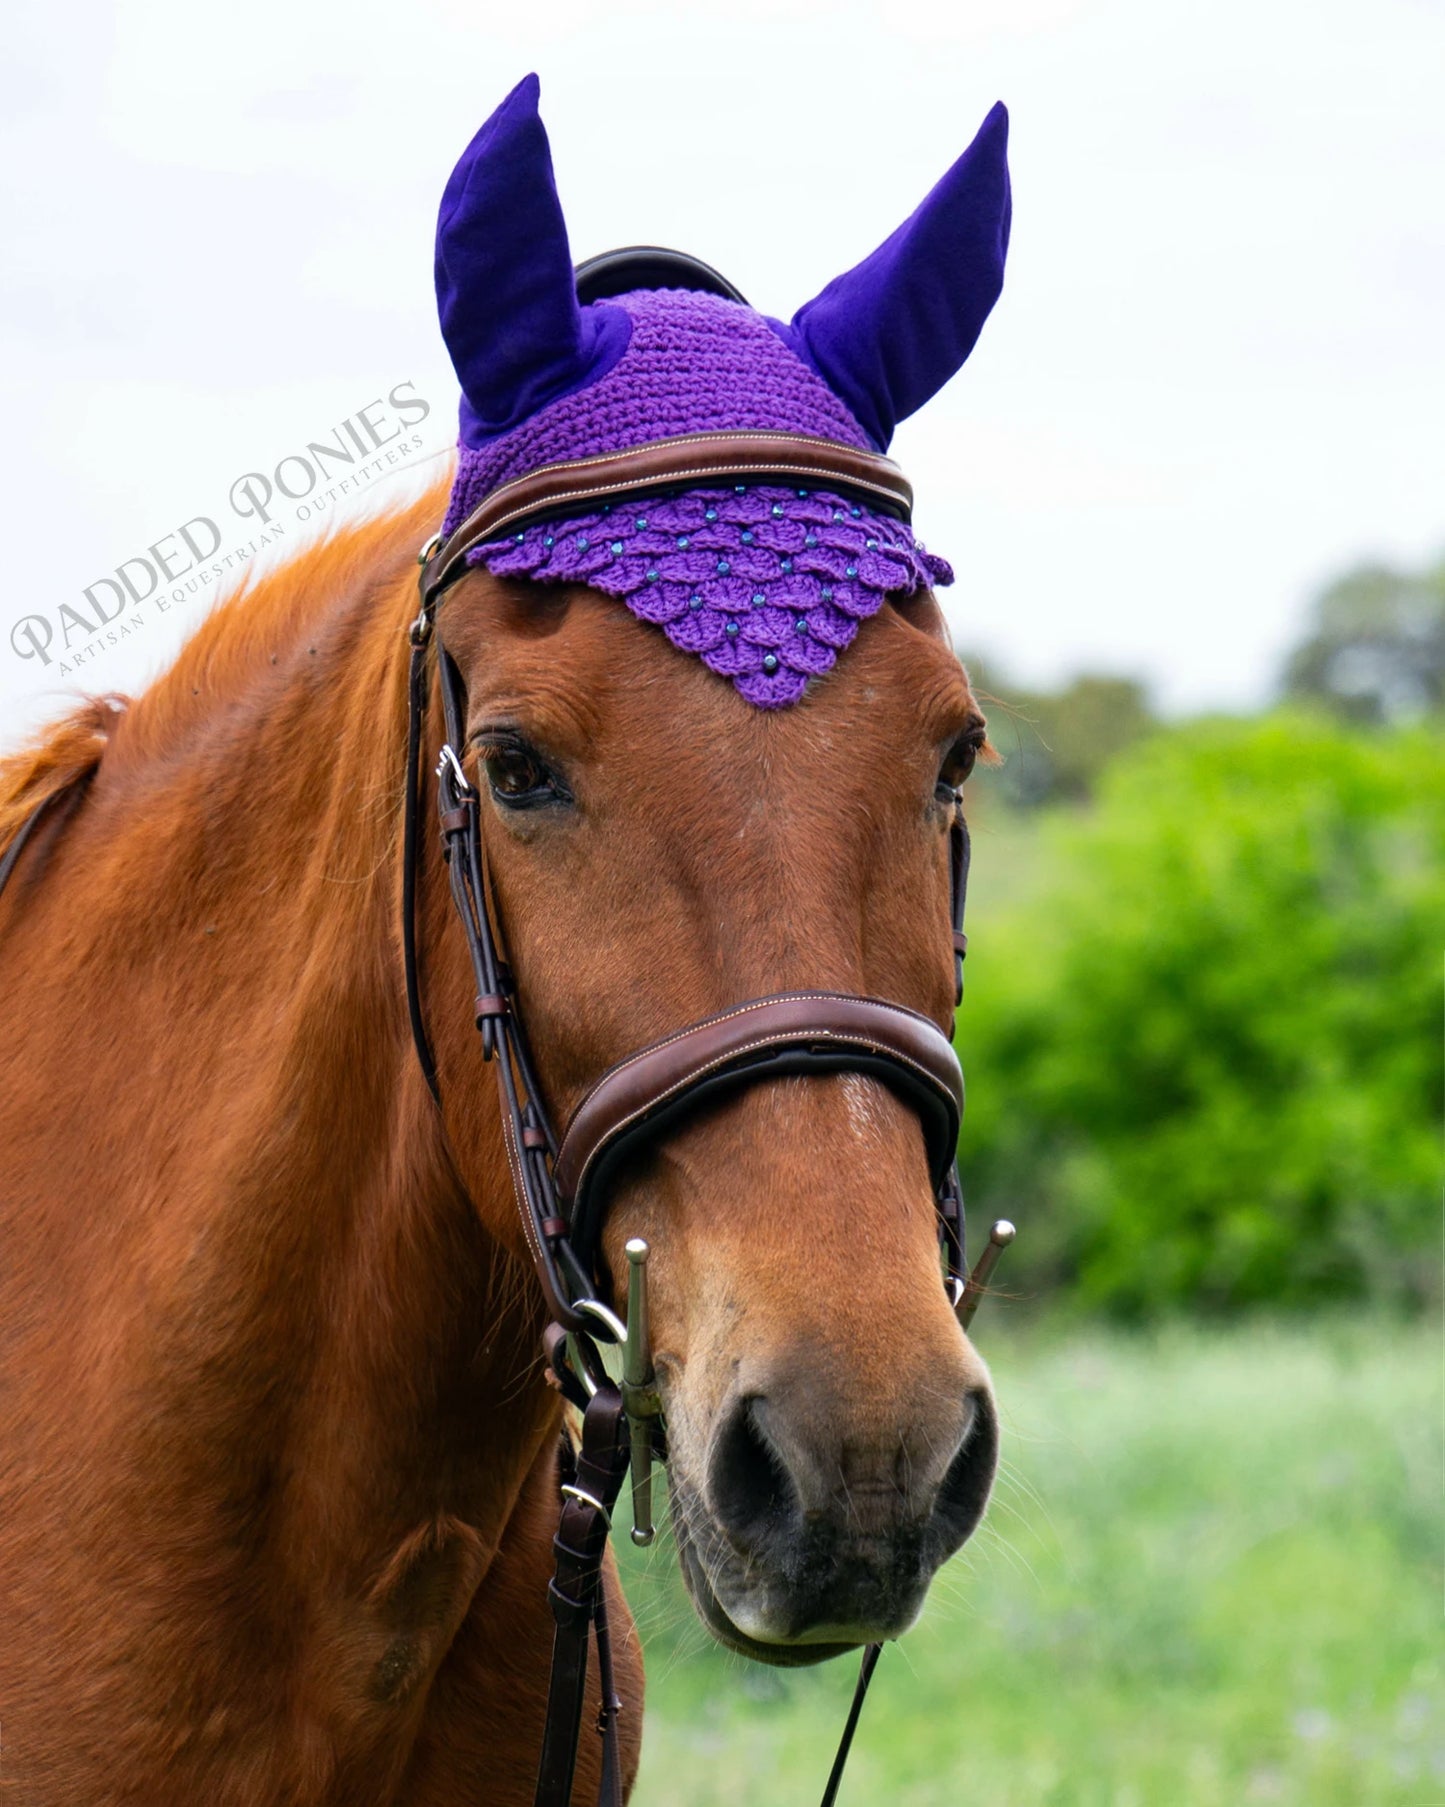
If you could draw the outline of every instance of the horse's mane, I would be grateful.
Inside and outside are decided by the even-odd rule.
[[[125,715],[127,750],[148,757],[172,744],[221,698],[234,694],[324,606],[357,592],[390,586],[413,565],[418,547],[441,519],[451,473],[415,500],[337,528],[302,548],[277,569],[257,578],[248,572],[215,605],[185,643],[171,666],[134,699],[114,692],[89,696],[0,762],[0,852],[37,804],[97,770],[120,715]]]

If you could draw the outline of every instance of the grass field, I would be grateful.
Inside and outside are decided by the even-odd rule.
[[[1131,1338],[1085,1330],[1048,1341],[993,1305],[978,1325],[1004,1410],[1006,1470],[984,1531],[941,1575],[921,1625],[883,1655],[839,1807],[1233,1807],[1262,1801],[1325,1807],[1445,1807],[1445,1642],[1442,1637],[1441,1349],[1435,1329],[1342,1322]],[[648,1715],[637,1807],[808,1807],[820,1794],[855,1675],[852,1662],[792,1673],[759,1668],[719,1652],[696,1627],[677,1587],[669,1543],[624,1560],[649,1666]]]

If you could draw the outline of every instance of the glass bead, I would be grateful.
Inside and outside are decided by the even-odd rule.
[[[753,545],[755,537],[751,530],[744,530],[741,534],[741,543],[744,545]]]
[[[856,565],[848,565],[845,569],[845,576],[850,579],[856,578],[858,574],[858,569]]]
[[[624,550],[623,542],[619,540],[615,540],[611,542],[611,552],[615,555],[620,555]]]
[[[655,569],[648,569],[645,574],[645,580],[649,585],[658,582],[659,572]]]
[[[779,662],[775,654],[769,653],[763,657],[762,666],[765,673],[771,675],[777,671]]]
[[[703,599],[701,595],[693,595],[688,602],[688,608],[695,612],[701,610],[703,603]]]
[[[731,567],[729,562],[725,559],[718,559],[716,566],[716,571],[718,575],[723,576],[729,575]]]
[[[805,536],[805,546],[811,548],[816,547],[818,543],[817,535],[810,533]]]
[[[690,542],[688,536],[684,535],[678,537],[676,541],[677,550],[689,550]]]
[[[783,507],[781,503],[774,503],[771,507],[770,512],[773,518],[782,518],[784,511]]]
[[[804,617],[798,617],[795,622],[795,631],[800,635],[806,636],[810,632],[808,620]]]
[[[739,629],[737,622],[729,620],[725,625],[725,634],[730,638],[734,638],[738,635]]]
[[[791,575],[794,569],[793,560],[789,557],[784,557],[781,562],[781,570],[784,575]]]
[[[710,523],[715,522],[718,518],[718,511],[714,508],[705,509],[705,520]]]

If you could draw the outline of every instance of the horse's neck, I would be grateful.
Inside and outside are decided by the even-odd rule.
[[[272,1564],[278,1599],[317,1592],[317,1663],[353,1644],[371,1601],[440,1583],[449,1610],[477,1581],[556,1414],[536,1376],[536,1311],[518,1264],[483,1230],[455,1181],[408,1036],[396,930],[405,715],[405,593],[395,582],[296,623],[216,697],[204,695],[204,662],[184,660],[167,682],[196,677],[197,701],[157,692],[137,704],[19,917],[9,959],[29,1026],[0,1031],[0,1067],[13,1079],[0,1133],[21,1154],[1,1220],[17,1294],[86,1327],[78,1339],[20,1350],[14,1368],[77,1414],[74,1449],[118,1488],[105,1504],[117,1542],[139,1521],[174,1529],[189,1551],[213,1542],[193,1568],[203,1617],[232,1582],[257,1595],[241,1564]],[[187,1566],[176,1560],[168,1586],[184,1590]]]

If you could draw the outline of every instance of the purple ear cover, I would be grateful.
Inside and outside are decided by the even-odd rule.
[[[1007,161],[1008,114],[1000,102],[987,115],[973,142],[907,221],[862,262],[832,282],[794,315],[790,328],[778,328],[787,343],[812,366],[846,404],[879,450],[887,447],[896,424],[927,402],[965,363],[1001,290],[1011,221],[1011,195]]]
[[[965,362],[1001,289],[1010,218],[1006,110],[996,105],[969,148],[906,223],[870,256],[784,323],[718,294],[681,289],[636,290],[581,307],[539,107],[539,81],[526,76],[469,144],[444,190],[437,231],[436,280],[442,330],[462,387],[460,454],[443,530],[451,533],[497,486],[549,464],[621,451],[656,439],[699,432],[798,435],[886,448],[896,423],[926,402]],[[635,498],[578,517],[548,518],[472,550],[468,560],[507,580],[587,585],[613,596],[766,710],[798,703],[890,596],[952,581],[948,564],[927,553],[906,524],[842,495],[773,483]]]
[[[442,330],[463,390],[460,415],[462,443],[477,445],[535,415],[544,406],[597,380],[623,355],[631,333],[626,313],[608,305],[579,308],[567,235],[554,177],[548,140],[538,112],[540,81],[531,73],[518,84],[473,138],[448,181],[440,204],[434,272]]]

